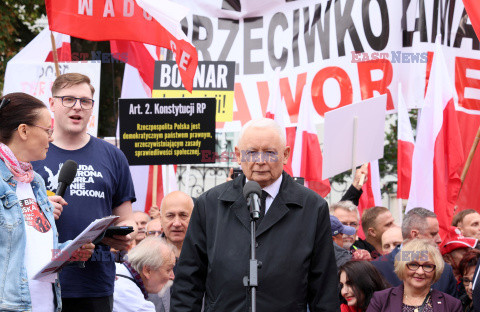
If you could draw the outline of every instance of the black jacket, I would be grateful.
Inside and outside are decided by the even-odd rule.
[[[264,312],[293,312],[306,311],[308,303],[310,311],[339,311],[337,272],[333,250],[328,204],[319,195],[295,182],[285,171],[279,192],[259,226],[256,233],[257,241],[257,259],[263,263],[259,272],[257,294],[257,310]],[[243,277],[248,275],[250,252],[250,219],[246,201],[242,195],[244,174],[235,179],[213,188],[200,196],[195,204],[177,268],[171,299],[171,312],[201,311],[202,299],[205,295],[205,311],[236,312],[248,311],[249,297],[243,284]]]

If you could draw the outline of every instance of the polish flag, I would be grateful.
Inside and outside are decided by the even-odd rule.
[[[328,179],[322,180],[322,168],[323,158],[318,139],[317,132],[313,119],[314,114],[313,109],[313,104],[306,101],[301,103],[298,119],[294,148],[293,150],[292,169],[294,177],[303,177],[305,180],[305,186],[316,192],[321,196],[324,197],[330,192],[331,188],[330,183]]]
[[[460,175],[464,161],[463,148],[460,138],[460,131],[455,111],[453,87],[449,78],[441,46],[437,43],[435,50],[429,83],[425,99],[425,103],[417,129],[417,136],[412,163],[412,180],[407,208],[407,212],[416,207],[423,207],[436,213],[440,226],[440,236],[447,232],[451,222],[455,204],[461,184]]]
[[[185,88],[191,92],[193,87],[193,80],[198,63],[198,55],[195,48],[183,32],[180,25],[181,20],[185,17],[189,9],[183,5],[167,0],[135,0],[83,1],[46,0],[45,4],[48,17],[49,27],[52,30],[88,40],[96,41],[115,40],[136,41],[170,49],[173,53]]]
[[[358,209],[360,216],[362,215],[364,210],[371,208],[375,206],[382,206],[381,192],[380,185],[380,176],[379,171],[378,160],[374,160],[376,161],[371,161],[368,165],[368,173],[366,181],[362,187],[362,194],[359,200]],[[360,224],[357,234],[360,238],[365,239],[365,236],[362,228]]]
[[[398,96],[398,114],[397,137],[397,176],[398,180],[397,185],[397,198],[408,199],[412,174],[412,160],[414,148],[414,140],[413,133],[408,113],[408,110],[402,94],[401,86],[399,83]]]
[[[150,45],[134,41],[110,40],[110,47],[112,56],[136,69],[140,77],[140,82],[146,96],[147,97],[151,97],[153,86],[155,61],[160,60],[160,48]]]
[[[272,91],[269,97],[268,103],[265,116],[267,118],[273,119],[275,121],[284,129],[284,133],[286,138],[286,145],[291,147],[291,150],[288,162],[283,168],[289,175],[293,176],[292,169],[292,163],[293,151],[295,140],[295,127],[290,125],[290,119],[285,102],[281,95],[280,90],[280,79],[279,75],[280,71],[277,69],[274,74],[273,85]]]
[[[130,166],[130,170],[135,187],[136,197],[136,201],[132,205],[133,211],[144,211],[148,213],[152,205],[160,207],[163,196],[178,189],[176,174],[176,166],[171,165],[158,166],[157,187],[156,191],[157,195],[157,199],[156,203],[152,203],[153,193],[153,183],[154,171],[153,166]],[[121,98],[147,98],[151,97],[151,89],[150,93],[143,87],[147,84],[143,81],[139,70],[127,64],[126,63],[124,74]],[[155,50],[154,47],[146,45],[146,49]],[[168,180],[167,177],[167,170],[168,172]]]
[[[52,32],[46,27],[26,46],[11,59],[8,63],[13,62],[53,62],[53,57],[51,39],[51,32],[53,34],[57,51],[58,61],[60,62],[71,61],[71,53],[70,36],[55,32]]]

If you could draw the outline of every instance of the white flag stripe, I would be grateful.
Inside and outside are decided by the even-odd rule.
[[[11,59],[8,63],[13,62],[18,62],[27,63],[29,62],[38,63],[39,60],[45,61],[49,54],[52,50],[51,40],[50,36],[51,32],[47,26],[30,42]],[[54,32],[53,31],[57,50],[62,46],[63,42],[67,42],[70,43],[70,36]]]
[[[374,201],[376,206],[383,206],[382,202],[380,181],[380,177],[378,161],[379,160],[375,160],[370,162],[371,174],[371,184]]]
[[[423,207],[434,212],[434,185],[433,174],[434,151],[436,139],[443,123],[443,111],[446,105],[453,97],[453,91],[448,74],[442,49],[438,39],[436,45],[430,78],[425,99],[425,105],[422,112],[417,129],[417,135],[412,162],[412,179],[409,198],[406,211],[408,211],[416,207]]]
[[[410,121],[406,104],[403,97],[401,83],[399,83],[398,92],[398,124],[397,139],[402,141],[414,143],[414,139],[413,132]]]

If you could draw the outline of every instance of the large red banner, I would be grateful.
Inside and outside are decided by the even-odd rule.
[[[133,1],[115,0],[102,1],[80,0],[76,1],[54,0],[46,0],[46,6],[50,29],[62,33],[83,39],[95,41],[114,40],[125,40],[142,42],[169,49],[173,51],[185,88],[190,91],[192,90],[194,76],[198,62],[198,56],[195,47],[187,41],[177,38]]]

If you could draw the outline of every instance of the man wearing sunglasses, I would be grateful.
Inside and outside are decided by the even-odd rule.
[[[94,89],[88,77],[77,73],[69,73],[57,77],[52,86],[52,96],[49,101],[50,108],[54,115],[55,132],[53,134],[56,144],[51,144],[46,159],[35,163],[34,168],[45,179],[47,190],[54,193],[57,188],[58,174],[63,163],[70,158],[79,164],[76,177],[64,196],[67,206],[57,212],[58,219],[56,222],[61,242],[74,238],[94,220],[111,215],[120,216],[116,225],[125,225],[126,220],[133,220],[131,204],[135,199],[133,184],[126,158],[120,150],[109,143],[91,136],[87,132],[87,126],[90,120],[95,103],[93,99]],[[97,245],[92,258],[85,263],[85,268],[81,268],[76,265],[65,267],[60,274],[62,293],[63,312],[75,311],[106,312],[112,311],[115,270],[114,260],[110,253],[110,247],[119,250],[125,250],[130,242],[130,235],[103,239],[101,244]]]

